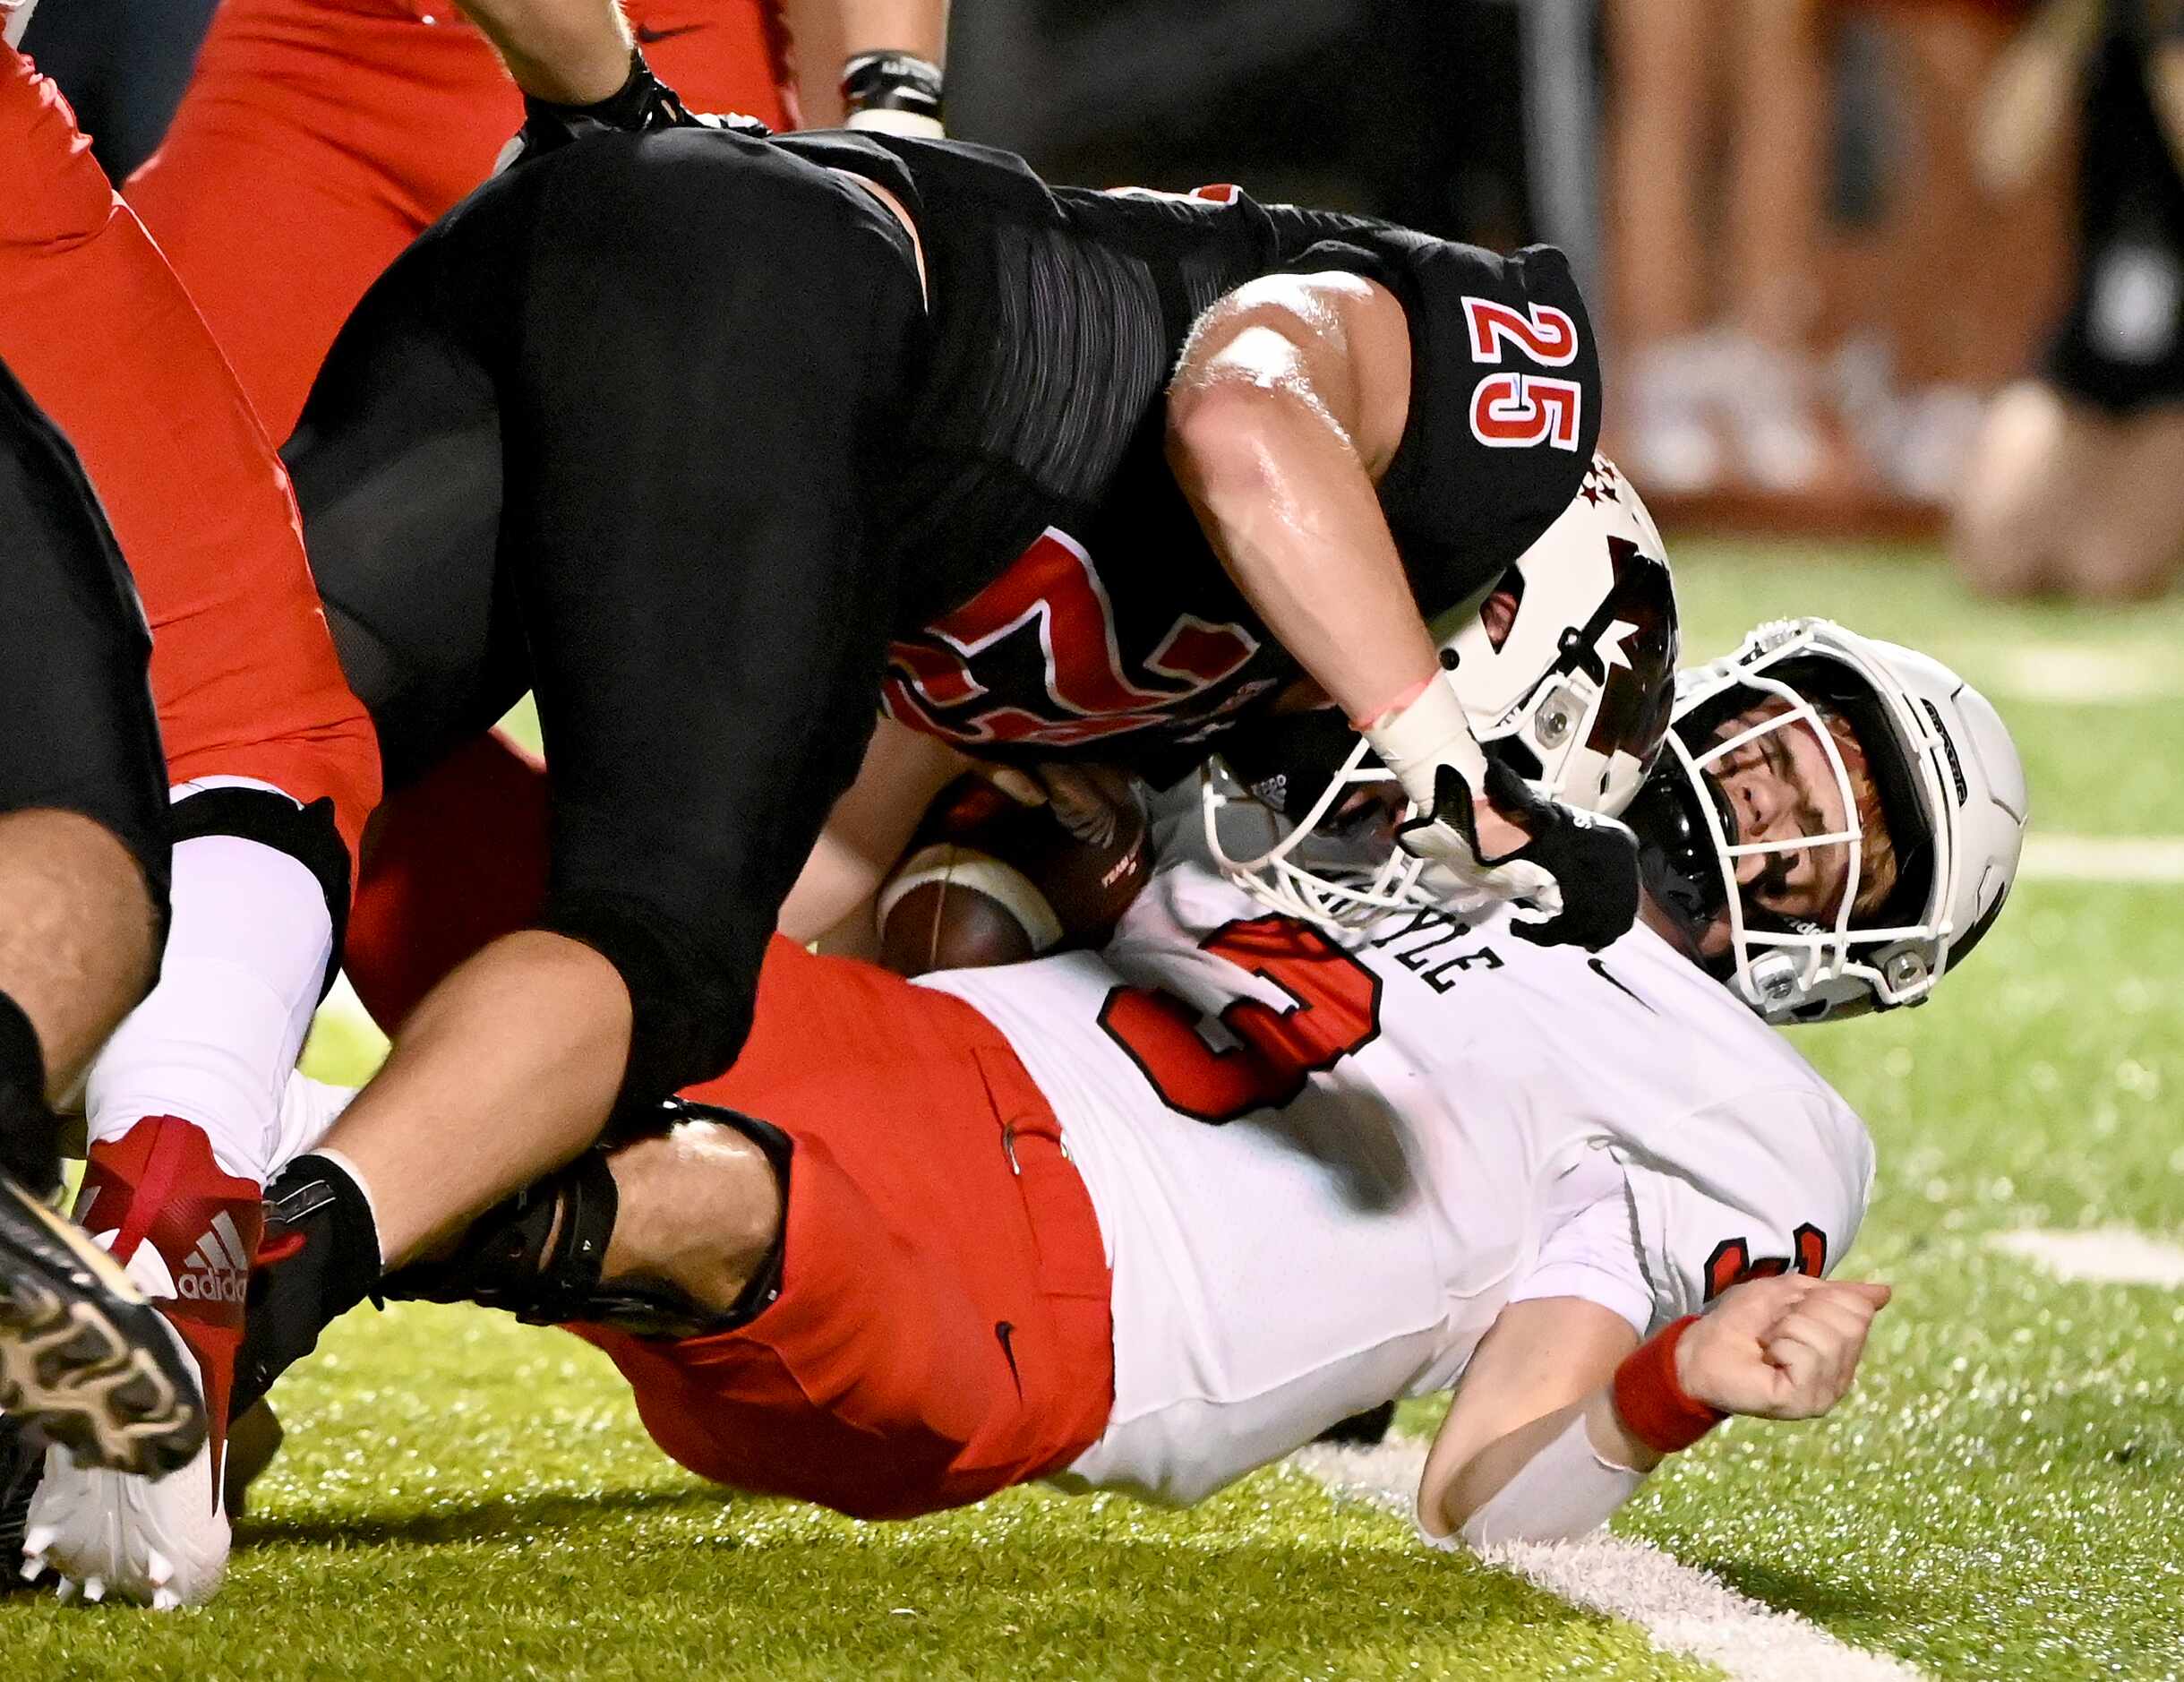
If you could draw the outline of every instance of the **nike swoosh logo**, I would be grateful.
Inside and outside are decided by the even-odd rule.
[[[703,22],[663,29],[656,29],[640,25],[635,30],[635,39],[641,44],[652,44],[706,28]]]
[[[1602,960],[1596,956],[1587,959],[1588,966],[1598,976],[1652,1013],[1658,1014],[1650,1004],[1608,971]]]
[[[1023,1396],[1021,1375],[1011,1343],[1014,1330],[1013,1322],[1002,1321],[996,1324],[996,1334],[1005,1357],[1007,1360],[1020,1401]]]

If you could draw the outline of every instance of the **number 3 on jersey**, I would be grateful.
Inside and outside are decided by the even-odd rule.
[[[1101,1027],[1131,1057],[1166,1104],[1182,1113],[1217,1126],[1263,1108],[1278,1108],[1297,1097],[1312,1074],[1324,1071],[1373,1041],[1378,1032],[1382,979],[1363,963],[1295,919],[1269,916],[1228,923],[1202,940],[1201,948],[1280,989],[1293,1002],[1280,1008],[1253,999],[1236,999],[1216,1018],[1235,1043],[1217,1048],[1202,1034],[1205,1015],[1170,991],[1119,985],[1109,993],[1100,1014]]]

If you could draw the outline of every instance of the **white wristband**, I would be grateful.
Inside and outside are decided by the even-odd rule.
[[[1436,769],[1444,763],[1463,774],[1476,798],[1483,790],[1486,761],[1472,731],[1468,715],[1447,674],[1437,674],[1414,700],[1361,732],[1421,811],[1432,811]]]
[[[866,108],[851,113],[845,119],[844,127],[886,133],[905,137],[937,140],[946,138],[945,127],[939,119],[921,114],[886,108]]]

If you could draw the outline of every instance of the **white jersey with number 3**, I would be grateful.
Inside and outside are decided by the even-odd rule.
[[[1628,1191],[1630,1248],[1657,1325],[1698,1308],[1743,1272],[1829,1268],[1853,1240],[1871,1187],[1871,1146],[1860,1121],[1782,1038],[1659,938],[1640,927],[1599,955],[1517,940],[1500,912],[1469,925],[1430,914],[1392,915],[1348,948],[1253,903],[1193,854],[1186,832],[1171,837],[1161,866],[1107,951],[927,978],[974,1005],[1005,1033],[1052,1104],[1096,1208],[1113,1272],[1115,1400],[1108,1430],[1062,1480],[1187,1502],[1305,1443],[1333,1422],[1392,1397],[1446,1388],[1536,1262],[1571,1174],[1598,1170]]]

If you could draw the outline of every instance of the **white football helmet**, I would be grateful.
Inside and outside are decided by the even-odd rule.
[[[2013,882],[2024,839],[2028,801],[2022,762],[1998,713],[1980,693],[1932,658],[1815,618],[1763,624],[1732,656],[1680,675],[1668,755],[1624,817],[1641,840],[1641,870],[1652,896],[1698,933],[1726,917],[1729,945],[1710,966],[1769,1022],[1803,1023],[1922,1001],[1991,928]],[[1745,745],[1803,725],[1820,745],[1847,820],[1840,832],[1740,843],[1734,807],[1712,769]],[[1846,848],[1849,879],[1826,923],[1770,914],[1751,903],[1738,887],[1738,861],[1824,847]],[[1854,914],[1867,862],[1852,777],[1827,720],[1846,722],[1871,777],[1896,867],[1895,881],[1878,905]],[[1725,727],[1757,708],[1767,714],[1747,726]]]
[[[1615,816],[1634,798],[1661,751],[1673,706],[1679,624],[1665,545],[1642,501],[1607,459],[1596,453],[1578,495],[1477,604],[1466,609],[1441,641],[1445,673],[1484,748],[1567,805]],[[1339,817],[1353,790],[1392,784],[1392,777],[1338,714],[1323,710],[1248,725],[1225,738],[1201,777],[1204,822],[1214,857],[1229,879],[1276,910],[1328,926],[1357,925],[1391,908],[1446,903],[1418,885],[1423,864],[1379,837],[1353,844],[1341,836]]]

